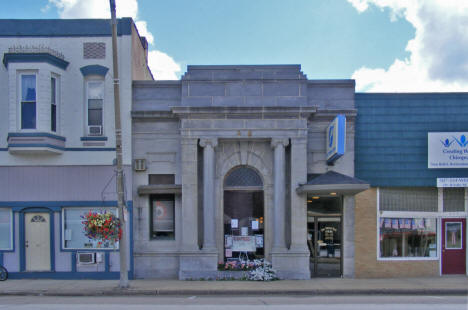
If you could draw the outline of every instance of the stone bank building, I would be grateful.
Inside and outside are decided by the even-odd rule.
[[[234,66],[190,66],[179,81],[134,81],[132,109],[133,205],[134,259],[135,277],[177,277],[181,279],[216,278],[219,265],[240,258],[265,258],[271,262],[281,278],[306,279],[314,275],[354,276],[354,195],[368,188],[368,184],[354,177],[355,80],[308,80],[298,65]],[[331,155],[325,144],[336,146],[338,141],[341,149]]]

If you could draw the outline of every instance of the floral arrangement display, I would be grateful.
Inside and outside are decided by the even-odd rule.
[[[218,265],[218,270],[223,271],[249,271],[245,280],[256,281],[271,281],[280,279],[276,276],[276,271],[272,267],[271,263],[263,259],[256,259],[252,261],[250,260],[243,260],[229,261]]]
[[[120,240],[122,231],[120,225],[120,220],[113,214],[109,212],[100,213],[90,211],[82,216],[85,234],[89,239],[98,240],[98,248],[103,242],[109,242],[115,245],[116,242]]]
[[[222,263],[218,264],[218,270],[223,271],[246,271],[251,270],[255,268],[254,262],[252,261],[240,261],[236,260],[234,261],[229,261],[225,263]]]
[[[251,270],[248,275],[248,280],[253,281],[270,281],[277,280],[279,279],[276,274],[276,270],[272,268],[272,264],[267,261],[263,259],[258,259],[260,260],[254,260],[255,268],[256,269]]]

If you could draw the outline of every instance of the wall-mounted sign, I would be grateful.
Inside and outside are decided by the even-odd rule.
[[[342,156],[345,152],[346,130],[346,119],[344,115],[337,115],[335,119],[330,123],[326,130],[326,153],[327,163],[332,163]]]
[[[468,168],[468,132],[433,132],[428,134],[428,168]]]
[[[468,178],[437,178],[437,187],[468,187]]]

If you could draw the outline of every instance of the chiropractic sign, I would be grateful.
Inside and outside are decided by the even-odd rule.
[[[468,168],[468,132],[433,132],[428,134],[428,168]]]

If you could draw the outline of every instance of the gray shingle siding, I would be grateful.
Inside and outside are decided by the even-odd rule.
[[[408,94],[356,93],[355,102],[358,112],[356,122],[355,147],[355,177],[370,182],[371,186],[436,186],[436,179],[443,177],[468,177],[468,169],[427,169],[427,132],[455,132],[468,131],[468,93],[420,93]]]

